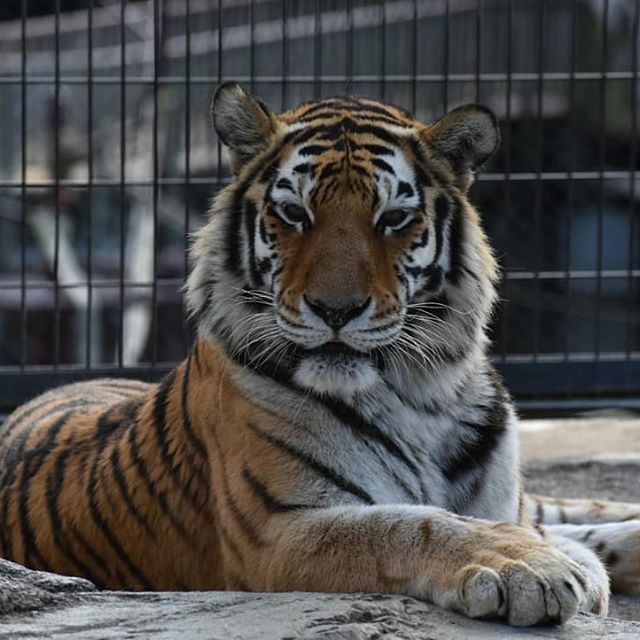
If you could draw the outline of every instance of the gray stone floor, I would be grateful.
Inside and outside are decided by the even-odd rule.
[[[191,640],[306,639],[372,640],[382,638],[412,640],[487,640],[521,638],[534,639],[597,640],[601,638],[640,639],[640,623],[583,614],[575,617],[564,626],[518,630],[496,622],[474,621],[408,597],[373,594],[311,594],[307,593],[257,594],[222,592],[135,594],[91,591],[85,582],[64,578],[60,585],[61,592],[56,592],[55,578],[0,561],[0,638],[12,639],[118,640],[122,638],[165,640],[187,638]]]

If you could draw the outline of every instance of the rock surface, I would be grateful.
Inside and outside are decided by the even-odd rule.
[[[409,597],[368,594],[315,594],[303,593],[257,594],[225,592],[176,593],[147,593],[99,592],[87,581],[31,571],[0,559],[0,638],[59,638],[85,640],[135,638],[213,640],[290,638],[353,640],[367,640],[377,638],[458,640],[512,638],[564,638],[568,639],[623,638],[640,639],[640,616],[640,598],[616,598],[611,613],[625,616],[627,620],[580,615],[564,626],[518,630],[493,622],[473,621]],[[539,463],[528,466],[528,486],[530,490],[564,496],[593,496],[634,500],[640,466],[640,459],[639,460]]]
[[[640,635],[640,624],[582,614],[563,627],[516,630],[498,623],[473,621],[409,597],[368,594],[311,594],[307,593],[255,594],[226,592],[174,593],[140,593],[96,592],[84,581],[58,577],[25,570],[11,563],[0,561],[0,591],[2,595],[0,619],[0,638],[59,638],[85,640],[133,638],[213,640],[250,639],[308,639],[365,640],[377,638],[453,640],[512,638],[576,638],[587,640],[603,637],[637,639]]]

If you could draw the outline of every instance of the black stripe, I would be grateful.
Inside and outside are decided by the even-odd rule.
[[[376,426],[366,420],[355,410],[343,401],[339,399],[316,395],[315,399],[324,405],[340,422],[348,426],[357,434],[378,442],[390,454],[407,466],[416,477],[420,478],[420,473],[415,463],[402,449],[396,442]]]
[[[341,172],[342,168],[341,164],[337,162],[330,162],[323,166],[317,178],[318,184],[329,178]]]
[[[310,468],[344,492],[350,493],[368,505],[374,504],[374,500],[366,491],[342,476],[332,469],[306,453],[294,447],[285,441],[271,434],[260,429],[251,423],[246,424],[253,432],[264,440],[286,452],[290,455]]]
[[[452,216],[449,231],[449,248],[450,268],[446,278],[455,286],[459,284],[460,278],[463,271],[464,251],[464,226],[461,211],[458,203],[454,203],[452,210]]]
[[[17,467],[22,460],[23,451],[30,432],[26,430],[22,432],[13,440],[3,461],[5,467],[3,475],[0,481],[0,486],[3,490],[2,513],[0,519],[0,524],[8,522],[9,507],[9,503],[15,479]],[[9,559],[13,559],[13,551],[10,538],[6,548],[5,557]],[[10,454],[13,454],[13,460]]]
[[[390,148],[383,145],[373,144],[363,144],[358,147],[364,149],[377,156],[394,156],[395,154],[394,150]]]
[[[442,187],[449,188],[452,186],[452,182],[437,163],[429,160],[421,143],[416,137],[412,136],[405,138],[408,143],[411,151],[419,164],[421,171],[424,173],[425,185],[433,184],[435,182],[439,183]]]
[[[261,539],[253,526],[252,526],[247,517],[241,510],[234,497],[229,486],[226,462],[224,457],[224,453],[216,433],[213,429],[211,433],[213,441],[217,450],[219,462],[220,473],[222,481],[222,490],[230,511],[232,515],[251,544],[255,547],[261,547],[265,544]]]
[[[295,189],[294,189],[293,185],[289,179],[285,177],[281,177],[275,184],[275,187],[281,189],[287,190],[295,193]]]
[[[80,396],[72,399],[65,397],[58,398],[44,397],[22,413],[16,416],[12,414],[4,423],[0,432],[0,449],[4,446],[10,435],[29,418],[40,409],[48,405],[53,404],[50,410],[38,417],[36,422],[30,424],[29,429],[57,413],[73,409],[78,409],[98,405],[102,403],[99,399],[94,400]],[[11,447],[9,444],[8,451]]]
[[[27,451],[22,462],[22,473],[18,497],[18,509],[21,534],[24,547],[24,563],[29,566],[31,562],[31,556],[35,557],[42,567],[47,570],[51,570],[38,548],[30,522],[29,511],[29,503],[31,484],[32,479],[36,476],[45,460],[52,452],[58,435],[72,414],[72,411],[67,411],[47,428],[45,438],[32,449]]]
[[[389,173],[395,176],[395,172],[392,166],[384,160],[380,158],[374,157],[371,161],[374,165],[380,169]]]
[[[188,356],[183,377],[182,394],[182,420],[185,431],[193,447],[201,457],[207,460],[207,450],[205,445],[201,438],[194,431],[189,414],[188,402],[191,364],[193,350]],[[195,350],[194,357],[195,361],[197,358],[197,350]]]
[[[96,449],[93,453],[93,464],[90,472],[86,490],[90,513],[97,527],[116,554],[143,588],[147,590],[153,590],[152,584],[139,567],[131,559],[111,529],[98,504],[97,496],[98,486],[98,473],[100,466],[102,454],[107,444],[107,436],[109,432],[105,429],[99,429],[96,435],[98,440]],[[110,419],[107,411],[100,417],[99,422],[106,422]]]
[[[366,123],[364,124],[358,123],[349,118],[345,118],[340,122],[341,126],[351,133],[360,134],[367,134],[372,135],[386,142],[400,147],[400,138],[386,129],[375,125]]]
[[[161,383],[155,397],[153,421],[158,442],[161,454],[162,462],[173,482],[174,488],[175,486],[198,514],[201,511],[202,505],[183,483],[180,477],[179,466],[169,449],[169,443],[167,437],[168,426],[166,413],[169,394],[173,387],[175,381],[177,370],[173,369],[165,378]]]
[[[248,467],[243,468],[243,475],[255,494],[261,501],[267,511],[274,513],[280,513],[310,508],[310,505],[302,504],[296,504],[284,503],[271,494],[263,483],[255,477]]]
[[[120,455],[117,447],[114,447],[110,457],[111,470],[121,495],[128,509],[131,514],[151,538],[155,539],[156,535],[149,524],[139,511],[135,504],[127,486],[126,482],[120,462]]]
[[[442,473],[451,482],[457,481],[461,476],[484,467],[506,431],[506,425],[508,414],[505,406],[506,398],[499,387],[483,421],[476,423],[461,420],[460,426],[471,431],[474,438],[465,441],[454,456],[441,466]]]
[[[408,182],[404,181],[399,181],[397,188],[397,197],[404,195],[408,197],[413,197],[415,192],[412,186]]]
[[[436,241],[435,254],[433,259],[433,263],[436,263],[439,259],[442,252],[443,244],[444,225],[449,213],[449,201],[445,195],[439,195],[436,199],[434,204],[435,214],[435,243]]]
[[[301,163],[299,164],[298,164],[293,167],[293,171],[296,173],[309,173],[312,169],[312,165],[308,163]]]
[[[164,491],[158,491],[150,475],[146,464],[140,453],[136,438],[137,425],[133,425],[129,432],[129,453],[139,475],[146,485],[148,493],[158,504],[162,512],[184,540],[189,541],[191,540],[179,519],[171,512],[167,503]]]
[[[253,286],[259,286],[263,285],[263,279],[257,268],[255,255],[255,232],[256,220],[258,216],[257,208],[253,202],[247,199],[244,204],[244,215],[246,238],[249,253],[248,260],[250,273]]]
[[[47,456],[51,453],[56,437],[74,411],[68,410],[53,423],[47,427],[45,439],[30,450],[25,452],[25,446],[32,430],[26,429],[16,437],[7,450],[5,456],[5,475],[2,480],[2,484],[6,486],[3,504],[3,516],[2,521],[6,522],[9,508],[8,501],[9,501],[11,485],[15,480],[18,468],[22,463],[22,474],[18,496],[18,512],[20,520],[20,526],[25,552],[25,564],[28,564],[32,553],[46,566],[45,562],[37,548],[29,520],[28,507],[29,491],[30,487],[29,482],[38,471]],[[51,412],[46,415],[51,416]]]
[[[190,467],[193,472],[194,477],[208,494],[210,490],[210,481],[208,473],[208,456],[205,444],[195,432],[189,414],[189,386],[192,354],[190,353],[187,359],[184,371],[183,378],[181,398],[182,412],[182,426],[192,448],[200,459],[196,460],[194,456],[190,456]]]
[[[365,102],[356,98],[344,97],[337,97],[333,98],[327,98],[320,101],[313,103],[299,116],[298,120],[305,119],[313,113],[321,112],[322,110],[335,109],[336,115],[345,110],[352,112],[367,111],[384,115],[388,117],[396,119],[396,115],[384,105],[372,102]],[[408,113],[399,107],[395,107],[406,117],[410,117]],[[401,120],[398,119],[398,124],[403,124]]]
[[[299,118],[297,122],[302,122],[315,124],[319,120],[337,118],[339,124],[345,117],[354,118],[368,122],[375,123],[386,124],[407,129],[411,129],[411,125],[405,123],[391,115],[384,114],[368,107],[360,109],[355,109],[349,108],[349,112],[327,109],[323,111],[318,111],[312,116],[304,116]]]
[[[216,522],[217,528],[223,543],[227,545],[234,556],[243,566],[244,564],[244,558],[239,548],[235,543],[233,539],[228,532],[224,526],[220,522]]]
[[[112,569],[104,560],[81,534],[73,524],[69,524],[69,529],[71,534],[82,548],[85,554],[90,557],[93,561],[103,572],[107,576],[111,576],[112,572]],[[127,584],[123,578],[120,582],[123,587]],[[96,585],[100,585],[101,583],[97,581]],[[119,575],[119,571],[115,572]]]
[[[298,149],[298,154],[305,156],[314,156],[319,155],[331,149],[331,147],[323,145],[311,144]]]
[[[78,558],[71,548],[65,536],[65,531],[60,516],[59,501],[68,459],[72,452],[73,443],[67,445],[66,449],[60,453],[56,459],[53,471],[48,477],[46,487],[46,501],[54,542],[61,553],[65,555],[68,560],[77,567],[83,577],[88,579],[100,588],[104,588],[104,584],[84,562]]]

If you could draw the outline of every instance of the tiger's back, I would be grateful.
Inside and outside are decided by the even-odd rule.
[[[86,577],[101,587],[147,589],[221,588],[221,582],[210,576],[199,579],[195,567],[207,558],[214,567],[216,560],[215,535],[202,545],[192,531],[203,523],[194,521],[194,512],[208,518],[209,496],[204,456],[198,463],[203,467],[195,483],[191,477],[183,480],[185,459],[190,453],[184,446],[178,453],[169,451],[170,430],[159,440],[152,438],[162,414],[183,401],[177,388],[123,379],[101,379],[64,386],[39,396],[10,415],[0,429],[0,555],[33,568]],[[181,500],[187,494],[189,502]]]

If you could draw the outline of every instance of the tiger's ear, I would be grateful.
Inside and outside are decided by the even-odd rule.
[[[424,129],[421,134],[423,141],[448,163],[458,177],[464,188],[468,187],[471,181],[474,170],[489,160],[496,150],[500,141],[500,134],[496,116],[488,109],[480,105],[470,104],[455,109]]]
[[[211,113],[214,127],[221,140],[229,149],[232,168],[236,175],[244,165],[265,149],[275,130],[275,119],[266,106],[261,100],[252,98],[238,83],[229,82],[221,85],[216,91],[211,108]]]

